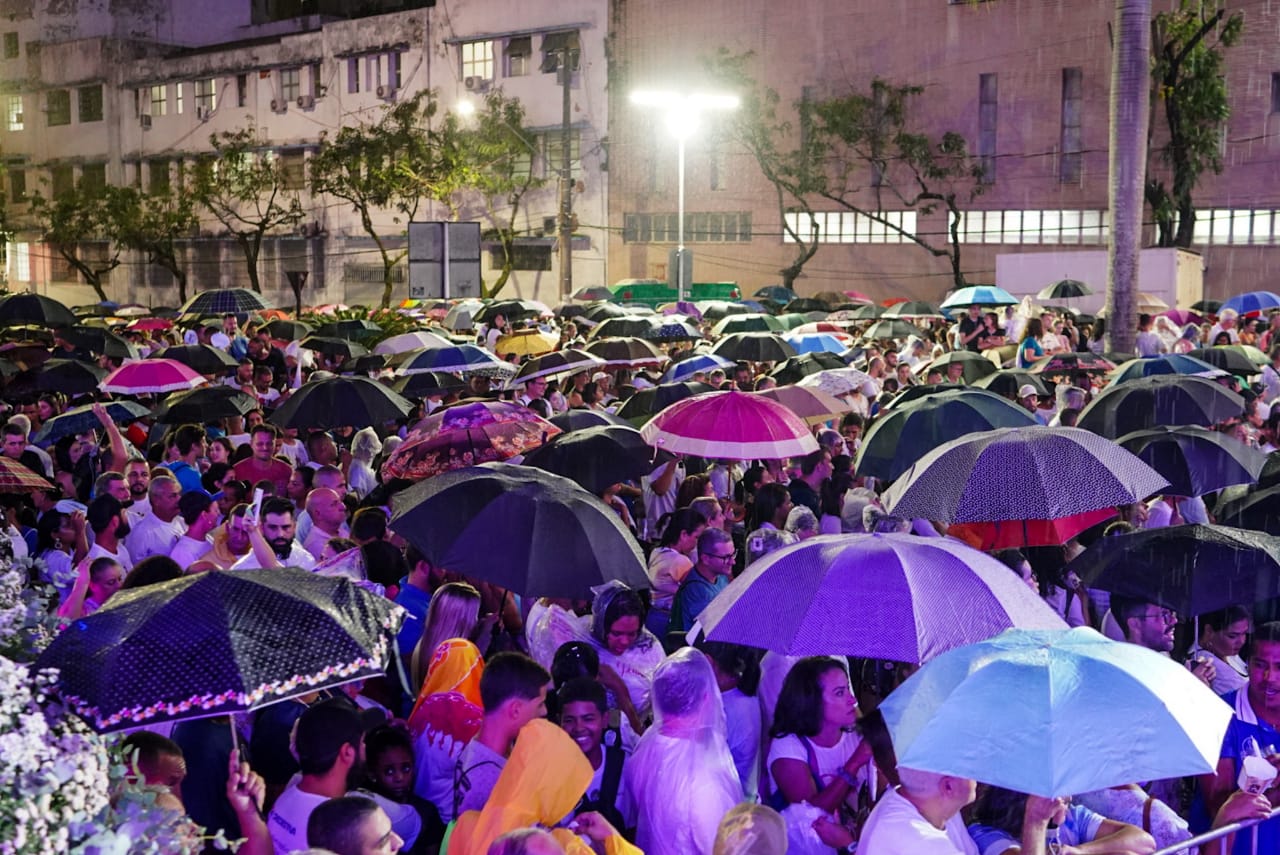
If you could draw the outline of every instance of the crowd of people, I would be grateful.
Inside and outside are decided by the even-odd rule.
[[[118,592],[195,574],[286,567],[353,574],[408,613],[397,640],[408,684],[393,674],[280,702],[249,715],[192,720],[135,731],[126,738],[141,777],[202,827],[247,841],[242,852],[423,853],[498,855],[601,852],[688,855],[767,853],[1147,853],[1188,840],[1194,831],[1268,816],[1280,789],[1251,794],[1236,787],[1243,758],[1255,749],[1280,767],[1280,623],[1254,624],[1253,602],[1197,617],[1195,632],[1160,600],[1109,596],[1062,570],[1088,544],[1126,531],[1214,519],[1203,497],[1161,495],[1117,509],[1117,518],[1059,545],[1000,551],[997,556],[1072,626],[1091,625],[1116,640],[1180,658],[1235,711],[1216,772],[1196,780],[1148,781],[1051,800],[899,765],[877,705],[914,666],[830,656],[792,657],[702,638],[697,617],[734,577],[771,552],[816,535],[890,530],[946,538],[945,524],[893,517],[880,503],[885,484],[859,474],[853,463],[864,434],[909,385],[963,383],[963,363],[933,364],[955,351],[971,350],[1018,369],[1059,352],[1102,353],[1102,321],[1078,327],[1072,314],[974,305],[955,322],[934,321],[903,340],[863,341],[846,356],[869,378],[840,397],[848,411],[814,428],[819,450],[792,460],[666,459],[638,480],[613,485],[601,495],[645,549],[651,589],[640,592],[615,581],[573,600],[529,599],[434,564],[387,527],[396,484],[383,482],[381,465],[423,417],[464,399],[510,399],[547,417],[575,410],[612,412],[630,396],[660,383],[662,371],[604,368],[498,388],[479,374],[426,394],[406,420],[357,430],[278,429],[267,417],[305,383],[348,366],[271,337],[270,331],[232,313],[186,330],[187,340],[227,351],[238,367],[208,380],[241,389],[261,404],[241,418],[174,425],[148,418],[117,425],[97,395],[6,394],[0,454],[50,481],[51,489],[0,496],[15,554],[34,556],[60,595],[57,614],[69,623],[103,608]],[[1280,387],[1280,317],[1242,319],[1227,311],[1197,327],[1141,316],[1137,349],[1147,356],[1229,341],[1270,348],[1271,363],[1252,377],[1219,377],[1246,397],[1247,408],[1213,428],[1269,452],[1277,448]],[[1071,426],[1107,380],[1102,372],[1067,373],[1048,396],[1028,383],[1011,396],[1044,424]],[[712,388],[758,391],[777,385],[769,364],[740,362],[688,375]],[[42,427],[75,405],[91,402],[98,426],[48,443],[35,441]],[[124,330],[144,355],[182,340],[180,327]],[[587,321],[541,318],[566,348],[583,344]],[[54,330],[55,356],[113,365]],[[1261,824],[1259,852],[1280,851],[1280,819]],[[509,325],[500,315],[474,339],[492,349]],[[703,352],[686,341],[667,348],[672,365]]]

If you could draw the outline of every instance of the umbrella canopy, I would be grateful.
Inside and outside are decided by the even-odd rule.
[[[1219,370],[1213,365],[1191,356],[1182,354],[1167,354],[1158,356],[1138,358],[1122,364],[1111,373],[1112,385],[1117,385],[1132,379],[1162,374],[1205,375],[1212,374]]]
[[[444,327],[451,330],[465,330],[474,329],[476,325],[475,314],[485,305],[479,300],[465,300],[450,308],[441,322]]]
[[[1261,369],[1269,360],[1259,352],[1256,352],[1263,358],[1260,362],[1240,346],[1224,345],[1190,350],[1187,355],[1205,362],[1214,367],[1232,374],[1247,376],[1259,373]]]
[[[375,336],[382,331],[382,327],[373,321],[357,318],[347,318],[323,324],[315,330],[318,336],[355,340],[370,338]]]
[[[988,638],[1008,628],[1065,629],[1065,623],[1032,590],[999,561],[955,540],[898,534],[822,535],[775,551],[751,565],[709,604],[698,619],[710,640],[743,644],[793,656],[842,655],[915,663],[925,662],[951,649]]]
[[[914,325],[904,320],[886,318],[873,324],[864,331],[863,338],[868,340],[885,339],[905,339],[911,336],[917,336],[921,334],[921,330]]]
[[[1216,516],[1219,524],[1262,532],[1273,535],[1280,535],[1280,486],[1273,486],[1251,492],[1221,504],[1216,510]]]
[[[186,423],[203,424],[245,414],[261,406],[257,398],[232,386],[213,385],[171,395],[155,409],[155,416],[158,422],[165,424],[179,424]]]
[[[173,323],[170,319],[155,317],[137,317],[128,323],[127,328],[129,330],[149,331],[166,330],[172,328]],[[141,312],[146,313],[145,308]]]
[[[77,435],[100,428],[101,424],[93,409],[94,404],[90,404],[70,409],[43,424],[33,441],[39,444],[51,444],[64,437]],[[152,411],[147,407],[132,401],[113,401],[104,404],[111,420],[118,424],[127,424],[138,419],[150,416]]]
[[[890,409],[904,405],[923,398],[950,391],[958,391],[971,388],[964,384],[958,383],[940,383],[938,384],[922,384],[909,386],[891,400],[885,409]]]
[[[311,325],[301,321],[285,319],[277,319],[271,321],[264,327],[272,339],[283,341],[295,341],[300,340],[311,334],[315,330]]]
[[[160,358],[149,358],[126,363],[112,372],[101,382],[100,389],[104,392],[131,395],[152,394],[193,389],[206,383],[205,377],[195,370],[178,361]]]
[[[21,463],[4,456],[0,456],[0,493],[32,493],[42,491],[51,491],[55,488],[51,483]]]
[[[1204,299],[1192,304],[1190,308],[1195,311],[1210,314],[1216,314],[1223,304],[1220,300]]]
[[[180,309],[182,315],[203,315],[246,314],[271,308],[261,295],[245,288],[231,288],[209,290],[198,293],[187,301]]]
[[[552,416],[549,421],[565,433],[569,433],[595,427],[618,426],[634,429],[633,425],[625,419],[611,413],[595,410],[581,410],[572,410]]]
[[[1237,484],[1251,484],[1258,479],[1267,461],[1265,453],[1223,432],[1213,431],[1197,426],[1159,427],[1138,431],[1120,437],[1116,442],[1143,460],[1170,482],[1167,493],[1178,496],[1198,496]]]
[[[794,298],[788,301],[784,301],[784,310],[788,313],[798,313],[819,312],[826,313],[830,310],[831,306],[828,302],[813,298]]]
[[[638,391],[624,402],[617,411],[618,416],[631,422],[644,422],[654,415],[664,410],[679,401],[695,395],[713,391],[713,387],[705,383],[694,381],[681,381],[659,385],[655,387]]]
[[[1249,292],[1231,297],[1221,304],[1219,311],[1231,309],[1237,312],[1240,316],[1257,317],[1271,310],[1280,308],[1280,295],[1270,291],[1264,290]]]
[[[843,353],[848,347],[851,340],[847,334],[841,333],[839,337],[830,333],[816,333],[802,334],[792,333],[784,336],[784,340],[791,344],[798,354],[812,353],[816,352]]]
[[[330,356],[342,356],[348,359],[354,359],[366,355],[370,352],[363,346],[348,338],[315,334],[307,337],[300,342],[299,347]]]
[[[942,309],[963,308],[975,304],[985,306],[995,306],[1016,305],[1021,301],[1003,289],[993,286],[971,286],[959,289],[947,297],[941,305]]]
[[[515,403],[483,401],[456,405],[438,411],[419,422],[403,443],[384,461],[381,472],[384,479],[399,478],[419,481],[445,472],[484,463],[506,460],[536,448],[560,433],[560,429],[538,416],[534,411]]]
[[[493,349],[495,353],[505,356],[513,353],[520,357],[535,356],[553,351],[559,345],[559,337],[555,334],[544,332],[539,329],[521,329],[503,336],[496,340]]]
[[[74,314],[62,303],[42,295],[30,293],[22,293],[0,297],[0,326],[8,326],[30,324],[46,328],[76,325],[77,320]]]
[[[595,325],[612,318],[633,317],[639,314],[631,309],[623,307],[613,302],[603,302],[584,308],[580,317],[590,325]]]
[[[783,305],[797,298],[794,291],[778,284],[760,288],[752,295],[757,299],[770,300]]]
[[[743,304],[718,300],[705,300],[696,303],[702,313],[703,318],[709,321],[717,321],[727,316],[732,315],[751,314],[752,310]]]
[[[706,373],[718,368],[727,371],[735,366],[734,361],[712,354],[700,354],[675,362],[662,376],[662,382],[668,383],[691,379],[697,373]]]
[[[1162,315],[1170,319],[1181,328],[1185,328],[1186,324],[1194,324],[1198,326],[1204,322],[1204,319],[1199,315],[1188,310],[1178,309],[1174,308],[1162,313]]]
[[[1168,482],[1145,463],[1111,441],[1079,428],[1033,426],[1001,429],[966,435],[936,448],[910,467],[885,493],[885,504],[895,515],[953,522],[988,522],[1026,519],[1033,509],[1037,518],[1053,519],[1136,502],[1163,490]]]
[[[526,361],[515,375],[510,382],[514,385],[522,384],[539,377],[546,377],[565,374],[574,374],[584,371],[592,371],[604,366],[603,360],[585,351],[576,349],[567,349],[546,354]]]
[[[97,391],[108,372],[91,363],[73,359],[50,359],[39,367],[35,380],[35,388],[42,391],[60,391],[72,395],[83,394]]]
[[[945,317],[938,307],[931,303],[923,301],[907,301],[893,305],[883,313],[883,318],[918,319],[929,319],[936,318],[941,319]]]
[[[1045,357],[1036,361],[1030,369],[1031,373],[1054,375],[1062,374],[1067,375],[1078,373],[1107,373],[1116,367],[1114,363],[1102,357],[1093,354],[1073,352],[1063,352]]]
[[[1180,663],[1138,645],[1110,641],[1089,627],[1064,631],[1011,629],[989,640],[950,651],[928,663],[888,696],[881,706],[900,766],[978,780],[1017,791],[1047,797],[1067,796],[1140,781],[1213,773],[1232,711]]]
[[[473,374],[506,380],[516,374],[517,367],[501,360],[485,349],[472,345],[463,344],[444,347],[428,348],[398,354],[392,361],[396,368],[395,373],[401,376],[430,371],[435,372],[454,373],[466,376]]]
[[[1103,508],[1098,510],[1052,519],[1025,519],[985,522],[954,523],[948,527],[947,534],[984,551],[1037,546],[1060,546],[1085,531],[1118,516],[1115,508]]]
[[[1041,376],[1024,371],[1013,369],[1003,369],[976,381],[972,385],[977,388],[989,390],[1010,400],[1015,400],[1018,392],[1023,385],[1031,384],[1036,390],[1038,395],[1046,396],[1050,394],[1053,386],[1045,381]]]
[[[430,371],[416,373],[406,377],[400,377],[393,381],[391,386],[395,391],[408,398],[419,399],[438,394],[442,395],[463,389],[466,385],[462,379],[455,375]]]
[[[378,426],[404,417],[414,405],[389,388],[368,378],[353,376],[341,376],[306,383],[271,414],[270,421],[280,427],[326,429],[344,427],[362,428],[368,426]]]
[[[169,347],[155,353],[150,358],[158,358],[167,359],[182,363],[200,374],[226,374],[238,368],[238,363],[228,352],[210,345],[197,344],[193,345],[178,345]]]
[[[392,336],[376,344],[373,349],[373,353],[387,355],[405,352],[416,349],[440,347],[450,347],[453,343],[443,336],[424,330],[415,330],[410,332]]]
[[[716,322],[712,328],[712,333],[717,336],[748,332],[781,332],[784,328],[782,323],[774,316],[766,314],[742,314],[727,316]]]
[[[754,393],[779,403],[811,425],[815,425],[828,421],[852,410],[852,406],[846,401],[835,397],[817,388],[793,385],[778,387]]]
[[[674,453],[739,460],[778,459],[803,456],[818,449],[817,443],[804,422],[779,403],[751,393],[729,391],[704,393],[673,404],[644,426],[641,431],[647,443]]]
[[[1037,293],[1037,299],[1044,300],[1064,300],[1077,298],[1094,294],[1093,290],[1084,282],[1072,279],[1062,279],[1047,286]]]
[[[1036,421],[1027,410],[992,392],[978,389],[961,389],[928,396],[895,408],[873,423],[859,447],[855,467],[858,474],[872,476],[888,481],[894,480],[928,452],[947,442],[975,432],[1035,425]]]
[[[1251,605],[1280,596],[1280,537],[1226,526],[1192,524],[1135,531],[1098,540],[1063,570],[1076,572],[1088,587],[1157,604],[1185,616],[1195,616],[1236,604]]]
[[[587,599],[593,587],[615,579],[635,588],[649,587],[643,556],[637,543],[613,510],[569,479],[539,469],[500,463],[489,464],[448,472],[416,484],[394,496],[390,527],[419,549],[431,564],[498,585],[521,596]]]
[[[783,360],[797,355],[795,348],[785,340],[776,334],[765,332],[741,332],[728,335],[719,341],[712,350],[712,354],[736,361],[774,362]]]
[[[785,360],[774,368],[769,375],[780,385],[794,384],[810,375],[825,371],[847,369],[849,365],[839,356],[824,351],[796,356]]]
[[[495,301],[484,305],[473,316],[475,320],[487,323],[491,323],[498,315],[502,315],[508,322],[539,317],[545,315],[549,316],[553,314],[547,306],[537,301],[513,299]]]
[[[628,315],[619,317],[610,317],[600,322],[592,331],[590,336],[593,341],[609,338],[636,337],[652,338],[652,334],[658,326],[658,322],[651,316],[641,316]]]
[[[843,321],[876,320],[882,317],[886,311],[885,307],[874,304],[866,304],[854,309],[839,311],[828,316],[828,321]]]
[[[607,287],[601,286],[588,286],[580,289],[573,293],[572,299],[582,301],[603,301],[612,300],[614,297],[613,293]]]
[[[604,365],[632,367],[657,364],[665,361],[666,356],[647,340],[631,337],[595,340],[585,348],[586,352],[602,360]]]
[[[350,360],[344,361],[338,372],[345,374],[374,374],[385,368],[388,357],[382,354],[365,352]],[[352,353],[360,353],[353,350]]]
[[[385,673],[405,610],[341,577],[327,577],[293,568],[230,573],[203,573],[115,594],[103,607],[58,635],[38,659],[38,668],[58,668],[58,695],[99,732],[109,732],[143,725],[252,710],[283,700]]]
[[[639,337],[658,342],[697,341],[702,338],[702,334],[694,323],[687,320],[676,320],[671,317],[654,322],[649,330],[638,333]]]
[[[959,363],[962,367],[962,377],[966,383],[972,383],[994,374],[999,370],[997,365],[990,359],[984,355],[965,350],[948,353],[929,363],[928,367],[941,369],[945,375],[950,365]]]
[[[639,431],[630,426],[609,425],[586,428],[558,436],[525,456],[522,463],[569,478],[589,492],[598,495],[622,481],[636,481],[653,471],[655,465],[655,450],[645,442]]]
[[[1078,422],[1078,426],[1112,439],[1139,430],[1162,426],[1197,425],[1209,426],[1229,418],[1238,417],[1244,410],[1244,399],[1220,384],[1201,377],[1186,375],[1155,375],[1128,381],[1106,389],[1084,408]]]
[[[804,376],[796,382],[797,386],[804,388],[815,388],[834,396],[844,395],[860,390],[865,383],[871,380],[870,376],[854,368],[847,367],[843,368],[826,369]]]
[[[131,343],[106,329],[100,327],[80,325],[64,331],[63,337],[74,344],[95,353],[115,359],[139,359],[139,352]]]

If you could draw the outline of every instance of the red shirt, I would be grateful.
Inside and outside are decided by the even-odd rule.
[[[250,487],[261,480],[270,480],[275,486],[276,496],[286,496],[287,486],[292,474],[292,467],[284,461],[278,458],[274,458],[264,465],[253,456],[237,463],[234,468],[235,475],[237,479],[249,482]]]

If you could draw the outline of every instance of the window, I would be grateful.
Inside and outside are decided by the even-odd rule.
[[[74,189],[74,173],[71,165],[56,165],[50,168],[50,184],[52,196],[56,199],[69,193]]]
[[[298,68],[289,68],[280,70],[280,93],[282,98],[286,104],[295,102],[298,97],[301,93],[300,74]]]
[[[148,193],[160,195],[167,193],[171,189],[170,163],[169,159],[153,159],[148,162]]]
[[[303,151],[284,151],[279,154],[279,164],[283,180],[284,189],[295,190],[301,190],[305,188],[305,155]]]
[[[212,113],[216,108],[216,81],[211,78],[194,81],[194,99],[197,110],[203,109],[208,113]]]
[[[322,81],[322,67],[320,63],[313,63],[310,67],[310,83],[311,87],[310,92],[313,97],[318,98],[322,97],[325,91],[325,88]]]
[[[807,213],[797,212],[785,214],[788,230],[784,228],[782,238],[784,243],[794,242],[791,235],[795,233],[822,243],[898,243],[909,242],[917,227],[917,211],[879,211],[873,216],[855,212],[844,211],[840,212],[814,212],[812,221]]]
[[[464,42],[460,46],[461,68],[461,75],[464,80],[469,77],[474,77],[486,80],[492,80],[494,75],[493,60],[493,45],[491,41]]]
[[[47,111],[47,126],[58,126],[71,124],[71,104],[70,91],[65,89],[48,90],[46,97]]]
[[[161,84],[151,86],[149,91],[150,105],[150,115],[154,117],[162,116],[166,115],[167,109],[167,85]]]
[[[21,95],[11,95],[7,97],[6,106],[6,126],[9,131],[20,131],[24,130],[25,124],[25,116],[23,106],[23,100]]]
[[[88,164],[82,167],[80,183],[84,190],[90,192],[98,192],[106,187],[106,169],[105,164]]]
[[[103,121],[103,93],[101,84],[89,86],[78,88],[78,119],[80,123]]]
[[[997,75],[993,73],[980,74],[979,109],[979,136],[978,149],[979,163],[983,171],[982,181],[989,184],[995,181],[996,171],[997,89]]]
[[[1271,76],[1271,113],[1280,113],[1280,72],[1273,72]]]
[[[8,172],[10,189],[9,198],[10,202],[15,204],[25,202],[27,197],[26,182],[26,174],[24,170],[18,169],[10,169]]]
[[[31,281],[30,258],[30,245],[26,242],[13,244],[13,266],[15,279],[21,281]]]
[[[749,242],[752,238],[751,216],[750,212],[685,212],[685,242]],[[665,214],[632,213],[624,215],[623,237],[625,242],[648,243],[675,243],[678,239],[679,220],[677,214]]]
[[[19,34],[16,32],[5,32],[3,38],[3,55],[5,59],[14,59],[19,57]]]
[[[548,131],[544,138],[544,176],[559,176],[562,167],[563,149],[563,133],[559,131]],[[581,136],[579,131],[571,129],[569,152],[571,176],[575,178],[582,176],[582,168],[580,147],[581,143]]]
[[[552,270],[552,245],[548,243],[540,243],[534,244],[517,242],[511,248],[511,258],[513,270],[524,270],[547,271]],[[490,266],[495,269],[501,268],[504,263],[504,252],[500,244],[488,244],[490,255]]]
[[[350,94],[360,92],[360,57],[351,57],[347,59],[347,92]]]
[[[1095,210],[996,210],[963,212],[957,229],[960,243],[1013,244],[1043,244],[1088,245],[1105,244],[1109,231],[1109,218],[1106,212]]]
[[[1082,68],[1064,68],[1062,75],[1062,93],[1059,179],[1061,183],[1079,183],[1081,179],[1082,165],[1081,127],[1082,105]]]
[[[504,52],[505,65],[504,76],[509,77],[527,76],[530,72],[530,67],[532,51],[532,38],[527,36],[508,39]]]
[[[1280,242],[1280,211],[1268,209],[1206,209],[1197,211],[1193,234],[1193,244],[1244,245],[1275,245]]]
[[[392,52],[387,55],[388,69],[388,83],[395,89],[400,89],[402,85],[400,56],[399,52]]]
[[[175,85],[175,113],[179,115],[183,114],[184,110],[184,88],[185,84],[181,82],[177,82]]]
[[[568,31],[559,33],[552,33],[543,37],[541,49],[543,57],[540,68],[545,73],[550,73],[558,71],[561,58],[567,50],[569,70],[577,72],[580,62],[580,45],[578,31]]]

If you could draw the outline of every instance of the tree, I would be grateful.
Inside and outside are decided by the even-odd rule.
[[[483,106],[469,122],[451,114],[446,118],[441,138],[460,155],[451,162],[454,179],[460,185],[452,194],[455,212],[471,211],[490,225],[485,234],[501,246],[503,263],[492,285],[482,285],[482,297],[494,297],[504,288],[514,268],[516,225],[525,195],[531,190],[545,186],[546,180],[533,174],[534,135],[524,128],[525,111],[518,99],[506,97],[499,89],[486,94]]]
[[[94,290],[100,301],[108,301],[103,285],[103,278],[120,264],[121,244],[112,240],[118,224],[129,217],[130,196],[121,189],[110,185],[98,185],[79,181],[72,187],[47,198],[39,193],[33,194],[30,201],[30,216],[43,241],[51,245]],[[99,257],[85,252],[86,244],[105,245],[106,251]]]
[[[378,250],[384,269],[383,309],[389,307],[394,291],[393,270],[409,251],[400,239],[425,197],[448,203],[459,187],[457,173],[446,164],[461,156],[456,147],[429,126],[437,108],[433,92],[424,89],[408,99],[385,108],[376,122],[346,125],[336,134],[324,140],[310,161],[312,192],[331,195],[349,203]],[[395,227],[395,241],[374,223],[374,214],[379,211],[388,211]]]
[[[1167,140],[1151,151],[1145,195],[1157,225],[1157,245],[1190,247],[1194,234],[1195,214],[1192,193],[1205,169],[1219,174],[1222,170],[1220,132],[1230,112],[1223,67],[1223,51],[1238,41],[1245,20],[1240,12],[1227,16],[1219,0],[1181,0],[1178,10],[1156,14],[1152,24],[1151,101],[1153,114],[1162,106]],[[1168,169],[1165,174],[1155,175],[1157,163]]]
[[[304,212],[296,193],[287,188],[288,182],[284,169],[270,152],[266,138],[254,127],[211,135],[210,142],[215,154],[197,160],[192,188],[196,202],[205,209],[226,229],[244,253],[250,284],[254,291],[261,292],[258,264],[264,237],[276,229],[294,226],[304,218]]]
[[[117,224],[116,237],[119,242],[128,248],[144,253],[148,263],[156,265],[172,273],[179,290],[179,303],[185,303],[187,299],[187,271],[180,262],[177,242],[191,233],[198,225],[194,202],[190,195],[170,190],[153,193],[144,192],[136,188],[122,188],[120,192],[130,198],[123,208],[124,218]]]

